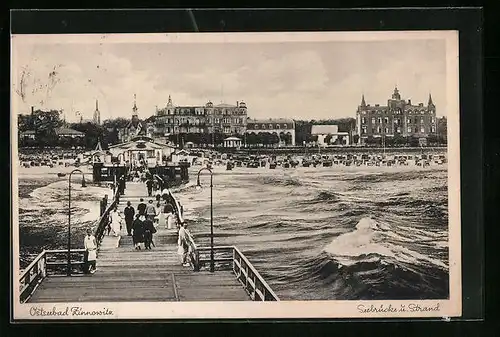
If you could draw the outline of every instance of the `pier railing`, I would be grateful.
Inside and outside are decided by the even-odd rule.
[[[109,219],[109,215],[111,211],[119,202],[119,195],[118,190],[119,189],[115,188],[113,201],[111,203],[104,212],[99,219],[97,225],[94,235],[96,239],[98,246],[100,245],[105,234],[107,228],[110,221]]]
[[[242,285],[253,301],[279,301],[278,297],[252,264],[236,246],[220,246],[214,248],[214,262],[216,270],[231,270]],[[195,269],[201,270],[210,263],[210,257],[211,247],[197,247],[195,256],[197,257]]]
[[[23,303],[27,301],[35,291],[38,286],[46,276],[66,275],[67,271],[67,250],[43,250],[21,273],[19,279],[20,302]],[[71,266],[73,275],[83,274],[83,257],[85,250],[83,249],[73,249],[71,252]]]

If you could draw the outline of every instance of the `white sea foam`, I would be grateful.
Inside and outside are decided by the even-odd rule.
[[[336,260],[345,265],[351,265],[357,262],[354,258],[364,255],[375,254],[386,257],[390,257],[402,262],[416,265],[423,261],[427,262],[445,269],[449,268],[446,264],[439,260],[423,254],[414,251],[402,246],[392,244],[387,241],[388,237],[403,239],[407,242],[411,240],[402,237],[388,230],[387,226],[380,225],[374,220],[370,218],[362,218],[358,223],[354,231],[340,235],[324,248],[324,251],[334,256]],[[373,260],[377,258],[363,259],[363,261]]]

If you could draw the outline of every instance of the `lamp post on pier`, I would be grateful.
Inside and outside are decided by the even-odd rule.
[[[201,189],[200,179],[200,175],[202,171],[206,170],[210,172],[210,178],[211,176],[210,183],[210,216],[211,220],[210,229],[210,249],[210,272],[214,272],[214,245],[213,222],[213,172],[210,168],[206,167],[202,167],[198,172],[196,189]]]
[[[68,184],[69,188],[68,201],[68,245],[67,250],[68,248],[67,257],[67,276],[71,276],[71,178],[73,173],[77,172],[82,174],[82,187],[86,187],[86,184],[84,174],[80,169],[74,169],[69,175]]]

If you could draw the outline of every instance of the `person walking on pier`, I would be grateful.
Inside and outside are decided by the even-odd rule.
[[[137,214],[136,217],[135,221],[133,222],[132,231],[133,231],[132,236],[133,241],[135,249],[137,250],[141,250],[141,245],[144,241],[144,222],[146,219],[144,215]]]
[[[127,201],[127,205],[124,210],[124,213],[127,231],[127,235],[130,236],[131,236],[132,226],[134,219],[135,211],[133,207],[131,206],[131,202],[129,201]]]
[[[107,207],[108,201],[108,196],[106,193],[103,198],[100,202],[100,215],[101,217],[104,213]]]
[[[151,197],[152,195],[153,182],[152,179],[148,179],[146,182],[146,184],[148,192],[148,196]]]
[[[126,183],[125,182],[125,176],[126,175],[122,174],[119,179],[118,183],[119,189],[119,193],[120,195],[124,195],[125,187]]]
[[[157,214],[156,209],[153,203],[153,200],[149,200],[149,202],[147,206],[146,207],[146,213],[147,219],[153,222],[155,217]]]
[[[152,243],[154,247],[153,237],[153,234],[156,233],[156,228],[155,228],[152,220],[148,218],[143,222],[144,226],[144,241],[145,249],[147,250],[151,250],[151,247]]]
[[[181,264],[184,266],[189,266],[188,260],[189,246],[189,232],[187,228],[187,224],[185,223],[181,223],[180,226],[178,237],[178,252],[180,256],[181,254]]]
[[[137,210],[139,215],[145,215],[146,213],[146,209],[147,205],[144,203],[144,199],[142,198],[140,198],[140,202],[138,206],[137,205]]]
[[[119,235],[122,225],[123,220],[118,211],[117,207],[115,206],[113,209],[113,210],[110,215],[111,223],[111,230],[112,230],[115,237]]]
[[[92,230],[87,228],[87,234],[84,239],[84,246],[85,250],[84,257],[84,273],[88,274],[89,273],[93,274],[96,270],[97,248],[96,238],[92,235]]]

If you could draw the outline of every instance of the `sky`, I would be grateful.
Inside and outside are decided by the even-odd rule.
[[[31,106],[42,109],[62,109],[68,122],[75,120],[77,111],[85,118],[92,118],[97,99],[102,119],[121,117],[131,118],[135,93],[139,118],[146,118],[154,114],[156,107],[165,107],[170,94],[175,106],[200,106],[210,100],[216,104],[243,101],[247,104],[249,117],[256,118],[280,117],[311,120],[354,117],[363,93],[367,104],[386,105],[396,85],[403,99],[411,99],[413,104],[421,102],[426,105],[431,92],[438,116],[446,116],[446,44],[443,38],[360,41],[344,39],[339,41],[300,41],[201,43],[149,42],[114,43],[101,38],[82,43],[58,41],[39,43],[40,39],[33,39],[28,42],[14,39],[12,61],[14,109],[21,113],[29,112]],[[22,84],[20,79],[23,72],[27,73]],[[17,92],[24,90],[24,100]]]

